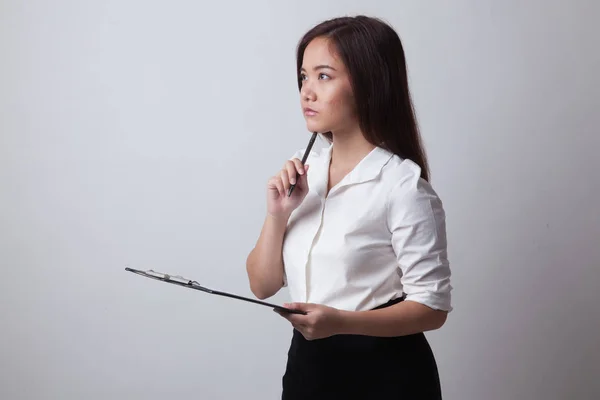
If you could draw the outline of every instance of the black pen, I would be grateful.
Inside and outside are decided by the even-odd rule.
[[[302,165],[304,166],[305,163],[311,150],[317,136],[317,132],[314,132],[309,142],[302,159]],[[296,185],[297,184],[292,184],[289,189],[288,192],[288,197],[290,196],[292,192]],[[296,182],[299,178],[299,174],[300,173],[296,172]]]

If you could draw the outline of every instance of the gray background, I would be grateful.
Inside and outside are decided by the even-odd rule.
[[[0,3],[0,392],[1,399],[158,399],[188,397],[211,399],[277,399],[292,327],[269,309],[171,286],[124,272],[125,266],[171,272],[194,278],[208,286],[250,296],[244,260],[257,239],[264,215],[266,181],[308,139],[296,89],[294,47],[304,31],[322,19],[345,14],[365,13],[385,18],[399,31],[406,49],[414,98],[432,168],[432,181],[447,206],[455,310],[442,330],[427,335],[436,353],[446,399],[599,399],[600,217],[599,102],[598,1],[467,1],[437,2],[293,1],[214,2],[204,5],[191,1],[4,1]],[[278,303],[288,300],[286,290],[270,299]]]

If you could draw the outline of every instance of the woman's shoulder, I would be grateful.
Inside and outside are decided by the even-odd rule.
[[[398,157],[394,157],[389,166],[390,168],[387,174],[388,182],[388,189],[385,203],[386,221],[391,232],[399,232],[410,225],[419,234],[414,236],[413,240],[420,240],[419,238],[429,237],[428,234],[433,234],[436,238],[443,238],[445,234],[445,226],[446,214],[443,202],[431,183],[421,177],[421,169],[418,164],[408,159],[402,160]]]
[[[399,157],[398,155],[393,155],[385,169],[385,178],[389,186],[389,202],[400,202],[408,200],[417,201],[421,201],[425,200],[428,202],[441,203],[439,196],[430,182],[421,177],[422,168],[412,160]]]
[[[392,154],[390,160],[384,168],[385,179],[390,183],[391,183],[394,189],[414,189],[420,186],[431,186],[427,181],[421,178],[422,169],[418,164],[411,160],[406,158],[403,158],[395,154]]]

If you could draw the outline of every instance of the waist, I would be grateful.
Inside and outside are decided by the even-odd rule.
[[[305,360],[311,360],[311,364],[329,362],[326,360],[344,360],[348,362],[348,357],[358,359],[365,356],[364,361],[380,358],[387,359],[391,357],[395,359],[401,358],[409,361],[413,355],[426,353],[430,350],[428,343],[423,333],[418,333],[404,336],[384,337],[350,334],[338,334],[321,339],[313,340],[307,340],[298,329],[293,329],[292,341],[289,356],[293,355]],[[404,301],[404,296],[389,301],[372,309],[374,310],[386,308]]]

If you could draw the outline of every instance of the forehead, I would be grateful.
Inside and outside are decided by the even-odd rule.
[[[329,65],[337,69],[341,69],[343,66],[341,61],[336,53],[334,44],[326,38],[315,38],[309,43],[304,52],[303,59],[303,67],[306,69],[311,69],[315,66],[320,65]]]

